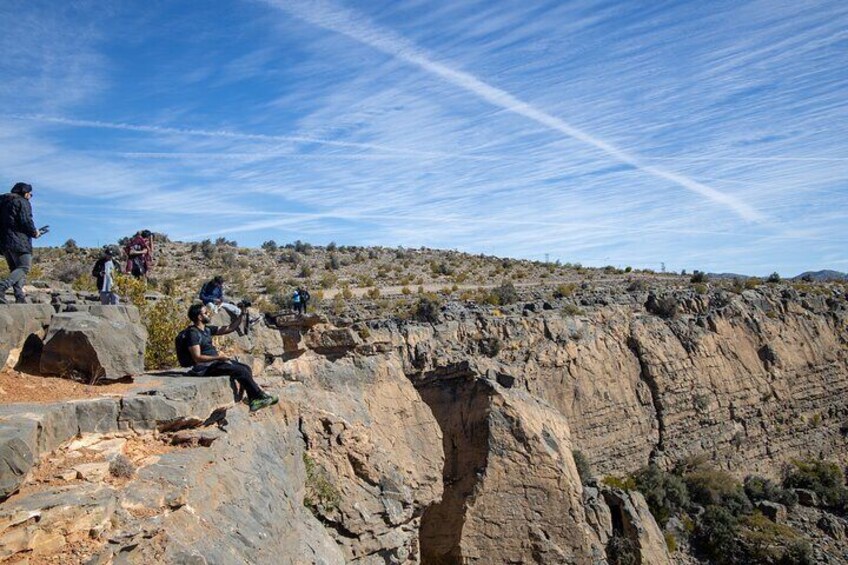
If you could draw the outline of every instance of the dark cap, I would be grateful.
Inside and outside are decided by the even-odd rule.
[[[22,195],[32,192],[32,186],[29,184],[21,182],[17,182],[11,190],[11,193]]]

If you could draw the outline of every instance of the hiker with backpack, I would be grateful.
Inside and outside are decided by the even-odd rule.
[[[152,264],[152,252],[153,238],[152,233],[148,230],[143,230],[136,233],[127,243],[124,250],[127,256],[126,272],[137,278],[146,277]]]
[[[23,285],[32,264],[32,238],[37,238],[47,231],[47,226],[41,229],[37,229],[33,220],[30,201],[33,195],[32,186],[26,183],[20,182],[14,185],[10,192],[0,197],[0,249],[8,265],[10,273],[8,277],[0,282],[0,304],[7,304],[5,293],[7,289],[12,288],[14,293],[16,304],[26,304],[26,296],[23,290]]]
[[[188,316],[192,324],[178,334],[175,343],[177,355],[181,366],[191,368],[187,373],[192,376],[229,376],[238,382],[241,388],[247,395],[250,411],[254,412],[277,403],[278,397],[265,393],[254,380],[250,367],[219,353],[212,343],[212,336],[229,334],[237,329],[242,320],[241,316],[237,318],[227,327],[210,326],[212,313],[204,304],[193,304],[188,311]]]
[[[307,310],[308,303],[311,297],[310,293],[306,290],[302,288],[298,288],[296,292],[299,297],[298,308],[299,306],[299,312],[301,315],[305,315]]]
[[[293,294],[291,300],[291,307],[294,313],[300,313],[300,298],[299,291],[300,290],[296,289]]]
[[[103,249],[103,254],[96,262],[92,270],[92,274],[96,279],[97,287],[100,294],[101,304],[106,305],[117,305],[120,301],[118,296],[114,291],[114,274],[117,270],[117,266],[114,259],[119,252],[112,246],[106,245]]]

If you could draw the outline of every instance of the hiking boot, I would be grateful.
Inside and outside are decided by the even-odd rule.
[[[262,320],[264,316],[260,315],[257,315],[250,318],[249,318],[248,322],[248,326],[252,326],[256,324]]]
[[[276,403],[278,399],[272,396],[269,396],[264,398],[257,398],[250,402],[249,407],[250,412],[255,412],[262,409],[270,406]]]

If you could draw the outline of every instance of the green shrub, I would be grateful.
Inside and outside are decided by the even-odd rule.
[[[591,468],[591,464],[582,451],[576,450],[572,452],[572,453],[576,468],[582,484],[588,483],[594,476],[594,474]]]
[[[848,501],[848,490],[845,486],[845,476],[839,465],[827,461],[812,459],[804,460],[791,460],[791,466],[787,471],[783,483],[785,488],[802,488],[812,490],[817,494],[820,501],[826,506],[844,513]]]
[[[748,513],[752,510],[752,506],[745,493],[742,485],[729,473],[708,466],[704,466],[683,475],[691,501],[704,507],[712,505],[720,506],[737,516],[741,514]]]
[[[747,496],[753,502],[764,501],[770,501],[779,503],[791,508],[797,503],[798,499],[797,495],[792,490],[786,489],[766,478],[758,476],[747,476],[744,481],[744,489]]]
[[[626,491],[636,490],[637,486],[634,478],[630,476],[620,477],[610,475],[603,478],[601,482],[608,487],[615,488]]]
[[[173,298],[168,297],[157,301],[149,306],[145,307],[142,312],[142,319],[148,331],[147,347],[145,353],[145,369],[158,369],[174,367],[178,365],[174,344],[175,337],[187,323],[186,314]]]
[[[641,561],[638,549],[635,542],[629,538],[618,535],[613,535],[607,543],[606,550],[607,559],[610,565],[638,565]]]
[[[645,497],[652,514],[660,526],[664,526],[671,516],[686,509],[689,504],[689,495],[687,486],[681,477],[664,471],[657,466],[652,464],[637,471],[634,477],[636,487]]]
[[[705,283],[709,280],[707,274],[702,271],[694,270],[690,280],[691,283]]]
[[[303,504],[315,513],[321,512],[322,514],[329,511],[337,510],[341,501],[341,495],[337,488],[330,481],[329,473],[309,455],[305,451],[302,456],[305,467],[306,474],[305,489],[305,494]]]
[[[574,316],[583,315],[586,313],[582,309],[577,306],[573,304],[565,304],[561,310],[562,314],[565,316]]]
[[[721,565],[733,563],[737,552],[737,538],[739,531],[738,519],[726,508],[714,505],[709,505],[698,522],[693,540],[696,548],[712,562]]]
[[[423,322],[432,323],[436,323],[440,320],[441,302],[437,296],[432,294],[427,295],[422,295],[417,302],[414,308],[413,315],[414,319]]]
[[[504,282],[498,287],[492,290],[491,297],[496,301],[493,305],[508,305],[518,301],[519,297],[514,285],[510,282]]]
[[[569,297],[573,294],[577,287],[577,285],[573,283],[559,284],[554,291],[553,296],[557,299]]]
[[[781,278],[779,274],[776,272],[774,272],[768,276],[766,280],[767,283],[774,284],[779,283],[781,282]]]

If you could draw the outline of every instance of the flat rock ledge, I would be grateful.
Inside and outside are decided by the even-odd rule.
[[[135,379],[140,385],[138,390],[124,396],[108,397],[44,404],[15,404],[0,407],[0,502],[18,490],[35,464],[46,454],[80,434],[95,433],[102,434],[124,431],[170,431],[199,426],[223,417],[234,402],[234,392],[228,377],[197,378],[147,375]]]

